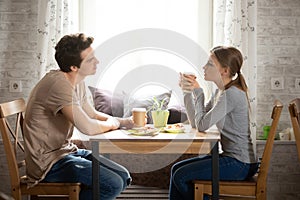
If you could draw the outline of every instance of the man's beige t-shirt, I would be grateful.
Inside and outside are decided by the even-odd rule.
[[[29,179],[29,183],[35,184],[44,178],[46,174],[51,168],[53,164],[66,155],[77,150],[77,147],[70,141],[73,131],[73,124],[65,118],[61,111],[64,106],[71,105],[82,105],[86,99],[86,93],[85,86],[83,81],[74,88],[69,81],[65,78],[64,73],[58,70],[53,70],[46,74],[42,80],[35,86],[29,98],[25,114],[24,127],[25,158],[26,164],[26,172]]]

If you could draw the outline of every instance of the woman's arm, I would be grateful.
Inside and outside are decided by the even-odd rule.
[[[200,109],[205,111],[207,112],[212,108],[213,102],[213,95],[211,98],[209,102],[205,105],[204,106],[205,97],[203,93],[203,89],[199,88],[197,88],[193,90],[193,93],[184,93],[184,103],[187,113],[188,118],[190,123],[193,128],[196,128],[195,117],[195,110],[200,108],[196,108],[195,107],[195,102],[196,98],[193,97],[199,95],[202,97],[197,101],[202,101],[200,102],[202,103],[198,102],[197,107],[199,107],[200,103],[202,105]]]
[[[227,114],[233,110],[235,105],[234,101],[238,101],[237,97],[232,96],[231,92],[227,92],[230,90],[228,89],[222,94],[220,96],[213,107],[212,108],[208,110],[207,108],[203,106],[204,104],[204,96],[203,91],[201,92],[197,92],[195,96],[195,121],[198,131],[204,131],[211,127],[224,118]],[[211,99],[212,103],[213,99]]]
[[[192,128],[196,128],[195,123],[195,107],[194,100],[192,94],[193,93],[184,93],[184,104],[187,114],[188,119],[192,127]]]

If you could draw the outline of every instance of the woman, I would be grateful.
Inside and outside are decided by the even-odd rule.
[[[203,90],[193,75],[188,75],[180,74],[180,80],[179,84],[184,92],[184,101],[188,116],[191,125],[199,131],[205,131],[213,125],[216,125],[221,134],[221,139],[222,153],[219,160],[220,180],[243,180],[254,175],[259,167],[256,160],[250,135],[251,135],[249,121],[249,106],[247,94],[247,86],[241,72],[241,68],[243,61],[243,57],[239,50],[233,47],[218,46],[212,49],[208,62],[204,67],[204,77],[206,81],[212,81],[217,87],[216,92],[210,100],[207,105],[204,105],[205,100]],[[170,185],[170,199],[173,200],[193,199],[193,187],[192,180],[211,180],[211,156],[208,155],[203,157],[197,157],[181,161],[177,163],[172,167]]]

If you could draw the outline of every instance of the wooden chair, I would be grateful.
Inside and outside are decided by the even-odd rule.
[[[296,142],[296,146],[297,146],[299,161],[300,159],[300,98],[295,98],[297,99],[292,100],[289,105],[289,111],[292,125]]]
[[[266,193],[267,176],[273,145],[276,131],[280,116],[283,106],[280,101],[276,100],[273,109],[271,117],[273,119],[272,122],[270,131],[266,143],[262,157],[260,168],[258,174],[249,180],[241,181],[219,181],[219,190],[220,196],[238,197],[238,199],[242,199],[242,197],[254,197],[258,200],[266,200],[267,191]],[[203,200],[203,194],[207,194],[211,195],[212,191],[211,186],[211,181],[196,180],[194,183],[194,200]]]
[[[75,200],[79,199],[80,183],[40,183],[33,187],[27,189],[27,185],[24,181],[26,180],[26,176],[21,176],[20,168],[25,165],[25,160],[18,162],[17,155],[17,149],[20,149],[22,154],[24,154],[24,148],[22,144],[19,140],[19,133],[22,132],[23,117],[23,113],[25,110],[25,102],[23,98],[16,100],[0,104],[0,129],[7,159],[8,166],[10,177],[12,195],[15,200],[21,200],[23,195],[27,195],[31,196],[31,199],[38,199],[38,195],[46,195],[67,196],[71,200]],[[12,127],[9,122],[13,121],[17,122]]]

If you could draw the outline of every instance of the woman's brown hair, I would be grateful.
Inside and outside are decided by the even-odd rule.
[[[225,84],[225,89],[227,89],[232,86],[235,86],[244,91],[247,93],[248,88],[244,78],[242,74],[241,73],[241,69],[243,62],[243,57],[240,51],[234,47],[216,46],[218,47],[214,47],[211,51],[212,55],[213,53],[223,68],[228,68],[230,72],[230,76],[233,77],[237,74],[237,78],[233,80],[226,85]]]

